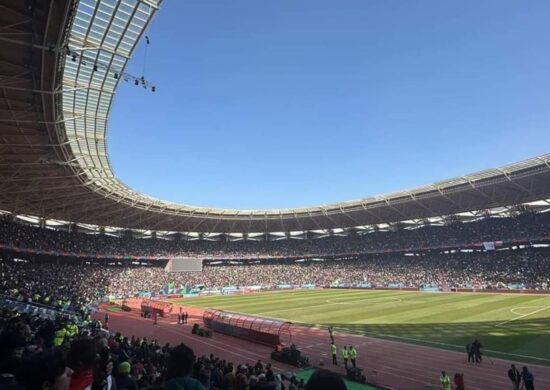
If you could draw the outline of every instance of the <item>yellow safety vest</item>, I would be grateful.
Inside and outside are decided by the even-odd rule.
[[[447,375],[443,376],[440,376],[440,381],[442,385],[442,389],[445,390],[451,390],[450,377]]]
[[[342,357],[345,359],[347,359],[349,355],[348,352],[348,351],[345,347],[342,351]]]
[[[333,355],[337,353],[337,349],[336,345],[332,344],[330,345],[331,351]]]
[[[350,355],[351,359],[356,359],[357,355],[357,350],[355,348],[351,348],[353,349],[350,349]]]
[[[65,329],[61,329],[55,332],[54,345],[55,346],[57,347],[62,345],[66,334],[66,330]]]
[[[74,325],[69,324],[66,328],[67,330],[67,334],[69,337],[73,337],[77,335],[78,331],[78,327],[74,324]]]

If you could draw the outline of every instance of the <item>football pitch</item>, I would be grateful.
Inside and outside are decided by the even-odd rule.
[[[269,318],[282,319],[297,323],[322,327],[333,325],[337,330],[362,334],[370,336],[464,352],[466,344],[478,338],[484,346],[484,353],[490,356],[519,361],[550,365],[550,296],[540,295],[477,293],[442,293],[324,289],[275,292],[266,292],[248,295],[218,296],[179,299],[174,302],[189,306],[219,309]]]

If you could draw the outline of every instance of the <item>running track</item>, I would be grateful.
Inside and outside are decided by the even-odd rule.
[[[445,370],[452,378],[455,372],[463,372],[467,390],[500,390],[512,387],[506,375],[511,361],[499,359],[491,359],[493,364],[486,358],[481,365],[468,365],[465,353],[456,352],[351,334],[337,332],[335,336],[337,346],[354,345],[358,351],[357,366],[363,368],[368,382],[394,389],[411,390],[440,389],[439,376],[441,370]],[[173,345],[183,342],[193,348],[197,356],[211,354],[235,363],[254,363],[258,360],[270,361],[271,348],[216,333],[209,339],[190,334],[192,323],[202,324],[202,310],[193,308],[184,308],[189,314],[189,325],[177,325],[177,314],[158,319],[158,325],[153,325],[153,320],[141,318],[136,305],[130,305],[135,308],[130,312],[109,312],[109,330],[129,336],[144,337],[157,340],[162,344],[169,343]],[[325,367],[343,374],[345,373],[342,362],[336,367],[331,364],[332,360],[329,353],[329,338],[326,330],[292,325],[292,341],[309,359],[311,364],[316,365],[322,360]],[[531,364],[527,364],[535,378],[536,389],[550,389],[550,367]],[[274,368],[280,372],[296,371],[295,367],[272,361]],[[106,308],[102,306],[96,317],[102,319]],[[514,362],[520,370],[522,363]],[[175,305],[173,314],[180,310]]]

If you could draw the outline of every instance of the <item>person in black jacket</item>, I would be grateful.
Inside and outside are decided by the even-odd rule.
[[[468,359],[468,363],[474,363],[474,351],[472,343],[468,343],[466,346],[466,348]]]
[[[515,365],[512,364],[509,370],[508,371],[508,376],[511,381],[512,381],[514,390],[519,390],[522,377],[520,371],[516,369]]]
[[[476,363],[481,363],[482,361],[482,355],[481,348],[483,348],[483,345],[476,339],[472,344]]]
[[[521,375],[525,386],[525,390],[535,390],[534,383],[534,377],[532,373],[524,366]]]

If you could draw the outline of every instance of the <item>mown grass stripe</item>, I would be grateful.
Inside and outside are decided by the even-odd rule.
[[[514,357],[533,362],[550,362],[550,311],[542,310],[506,323],[499,328],[495,325],[522,315],[513,313],[510,309],[533,306],[550,306],[550,296],[499,294],[422,293],[418,292],[346,290],[304,290],[237,296],[221,296],[181,300],[184,305],[214,308],[307,324],[334,325],[357,333],[417,343],[419,339],[426,345],[438,346],[462,351],[465,344],[478,337],[495,356]]]

